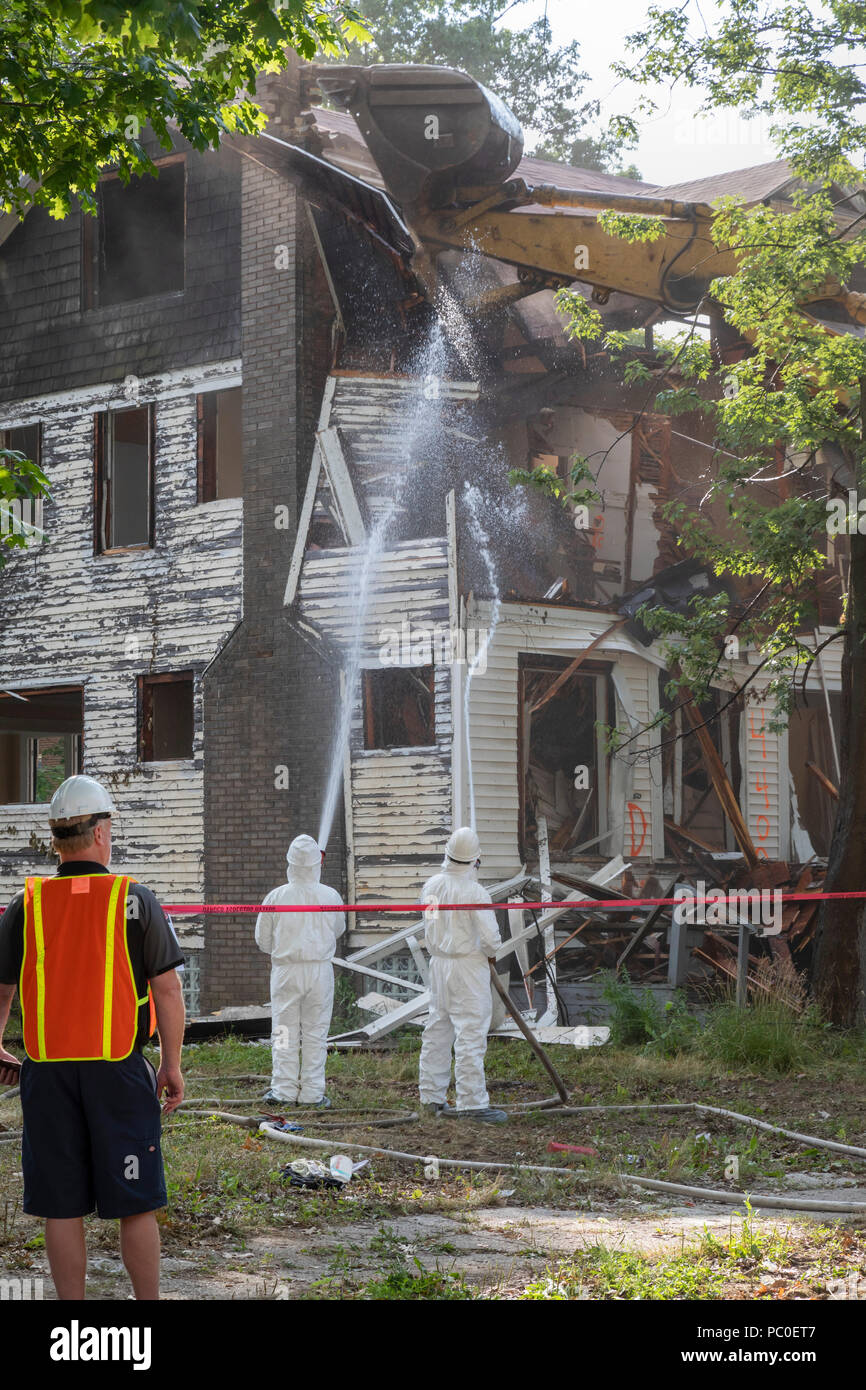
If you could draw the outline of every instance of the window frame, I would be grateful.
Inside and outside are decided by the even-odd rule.
[[[118,410],[108,409],[94,413],[93,455],[94,467],[93,490],[93,535],[94,555],[112,555],[145,551],[155,549],[155,459],[156,409],[154,401],[143,405],[124,407]],[[126,546],[103,545],[102,511],[105,494],[106,438],[108,417],[129,413],[137,410],[146,410],[148,417],[148,541]]]
[[[553,677],[565,670],[573,659],[572,655],[547,652],[519,652],[517,672],[517,763],[516,768],[518,784],[518,842],[521,856],[525,859],[530,852],[526,842],[526,775],[524,771],[524,750],[523,713],[526,671],[549,669]],[[596,726],[594,780],[596,803],[597,841],[581,855],[581,859],[610,858],[603,848],[615,830],[611,823],[609,802],[610,796],[611,755],[606,751],[603,730]],[[575,675],[593,678],[595,685],[595,724],[610,723],[612,715],[612,661],[589,660],[582,663]],[[559,857],[567,863],[567,851]]]
[[[361,704],[361,753],[374,755],[384,753],[401,752],[411,749],[417,752],[438,749],[436,723],[436,663],[428,663],[423,666],[367,666],[362,669]],[[374,678],[392,672],[417,672],[430,671],[431,723],[430,732],[433,738],[429,743],[384,745],[368,744],[368,737],[375,737]]]
[[[136,679],[137,691],[137,760],[139,764],[162,765],[193,761],[195,756],[195,709],[196,689],[195,682],[196,672],[192,669],[160,673],[146,673],[138,675]],[[154,686],[182,682],[190,682],[192,689],[192,748],[189,754],[171,758],[154,758],[153,751],[152,705],[151,710],[150,726],[148,730],[148,693]]]
[[[14,448],[8,441],[7,436],[19,430],[30,429],[37,429],[38,446],[35,457],[30,460],[41,468],[43,449],[43,420],[38,420],[25,424],[0,428],[0,447],[7,449]],[[14,452],[26,452],[21,449]]]
[[[85,718],[85,686],[76,684],[65,684],[57,686],[33,687],[8,689],[9,694],[38,697],[47,695],[76,693],[80,696],[81,708],[81,730],[76,732],[58,731],[54,736],[70,741],[66,748],[66,766],[73,769],[65,775],[74,775],[83,771],[85,742],[84,732]],[[16,736],[24,742],[21,774],[19,778],[19,793],[23,780],[26,784],[27,799],[10,802],[0,802],[3,809],[18,806],[29,807],[49,804],[29,799],[31,791],[35,794],[34,742],[41,737],[51,737],[50,731],[23,728],[0,732]]]
[[[100,247],[99,217],[82,212],[80,279],[80,296],[82,313],[101,310],[120,310],[129,305],[140,305],[151,301],[177,297],[185,293],[187,286],[188,174],[185,152],[181,152],[157,158],[153,162],[158,170],[181,163],[184,167],[182,196],[183,284],[180,289],[161,291],[154,294],[106,305],[99,302],[99,285],[98,262]],[[120,180],[119,171],[109,171],[100,175],[97,181],[97,189],[100,184]]]
[[[220,394],[234,390],[242,391],[241,385],[231,386],[218,386],[208,391],[200,391],[196,395],[197,485],[196,505],[205,505],[215,501],[239,501],[243,499],[243,481],[240,493],[230,497],[220,497],[218,493],[218,477],[219,417],[217,399]],[[210,458],[206,456],[208,443],[210,443]],[[243,406],[241,396],[241,411]]]

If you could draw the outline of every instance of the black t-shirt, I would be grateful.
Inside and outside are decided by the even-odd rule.
[[[137,900],[137,910],[127,908],[127,942],[136,985],[137,997],[144,998],[149,980],[183,964],[183,957],[170,920],[164,912],[150,889],[137,882],[129,885],[129,897]],[[18,985],[23,958],[24,940],[24,891],[12,898],[0,920],[0,982]],[[70,861],[58,867],[57,877],[110,872],[101,865],[90,861]],[[137,1051],[146,1043],[149,1033],[149,1007],[145,1004],[139,1008],[136,1044]]]

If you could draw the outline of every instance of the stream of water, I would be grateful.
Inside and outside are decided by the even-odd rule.
[[[404,438],[399,467],[387,480],[388,500],[371,529],[362,552],[354,605],[352,635],[343,670],[343,698],[333,743],[317,841],[321,849],[326,850],[343,781],[344,764],[365,654],[365,635],[369,641],[368,625],[375,598],[375,577],[379,561],[391,541],[402,506],[407,484],[413,473],[416,449],[421,438],[435,433],[441,418],[440,382],[444,378],[447,357],[445,336],[441,324],[435,321],[412,369],[418,386],[408,399]]]

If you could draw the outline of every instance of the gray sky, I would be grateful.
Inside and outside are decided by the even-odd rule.
[[[778,157],[761,122],[740,120],[732,109],[707,120],[698,119],[695,113],[701,99],[694,91],[660,89],[657,94],[666,113],[651,120],[641,120],[642,139],[632,158],[647,181],[666,185],[710,174],[765,163]],[[527,0],[521,0],[508,14],[505,24],[519,30],[547,11],[556,43],[579,41],[583,67],[593,80],[584,94],[602,100],[604,114],[632,113],[637,89],[621,82],[610,70],[611,60],[624,57],[624,36],[642,27],[650,0],[562,0]]]

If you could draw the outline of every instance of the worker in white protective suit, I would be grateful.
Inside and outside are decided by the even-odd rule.
[[[259,913],[254,934],[258,948],[271,956],[272,1082],[264,1100],[331,1108],[325,1092],[325,1069],[334,990],[333,960],[337,940],[346,928],[345,913],[336,910],[327,912]],[[324,853],[308,834],[295,837],[287,853],[287,882],[266,895],[262,904],[342,906],[340,893],[319,881]]]
[[[421,900],[430,905],[425,912],[425,936],[430,958],[430,1012],[423,1034],[419,1073],[420,1103],[430,1115],[465,1117],[489,1123],[506,1122],[506,1112],[490,1107],[483,1068],[492,1009],[489,962],[502,942],[494,912],[482,909],[441,911],[443,905],[462,902],[493,902],[475,874],[480,861],[480,847],[477,835],[471,828],[460,828],[449,838],[441,871],[425,882]],[[456,1087],[456,1111],[446,1101],[451,1072],[452,1046]]]

